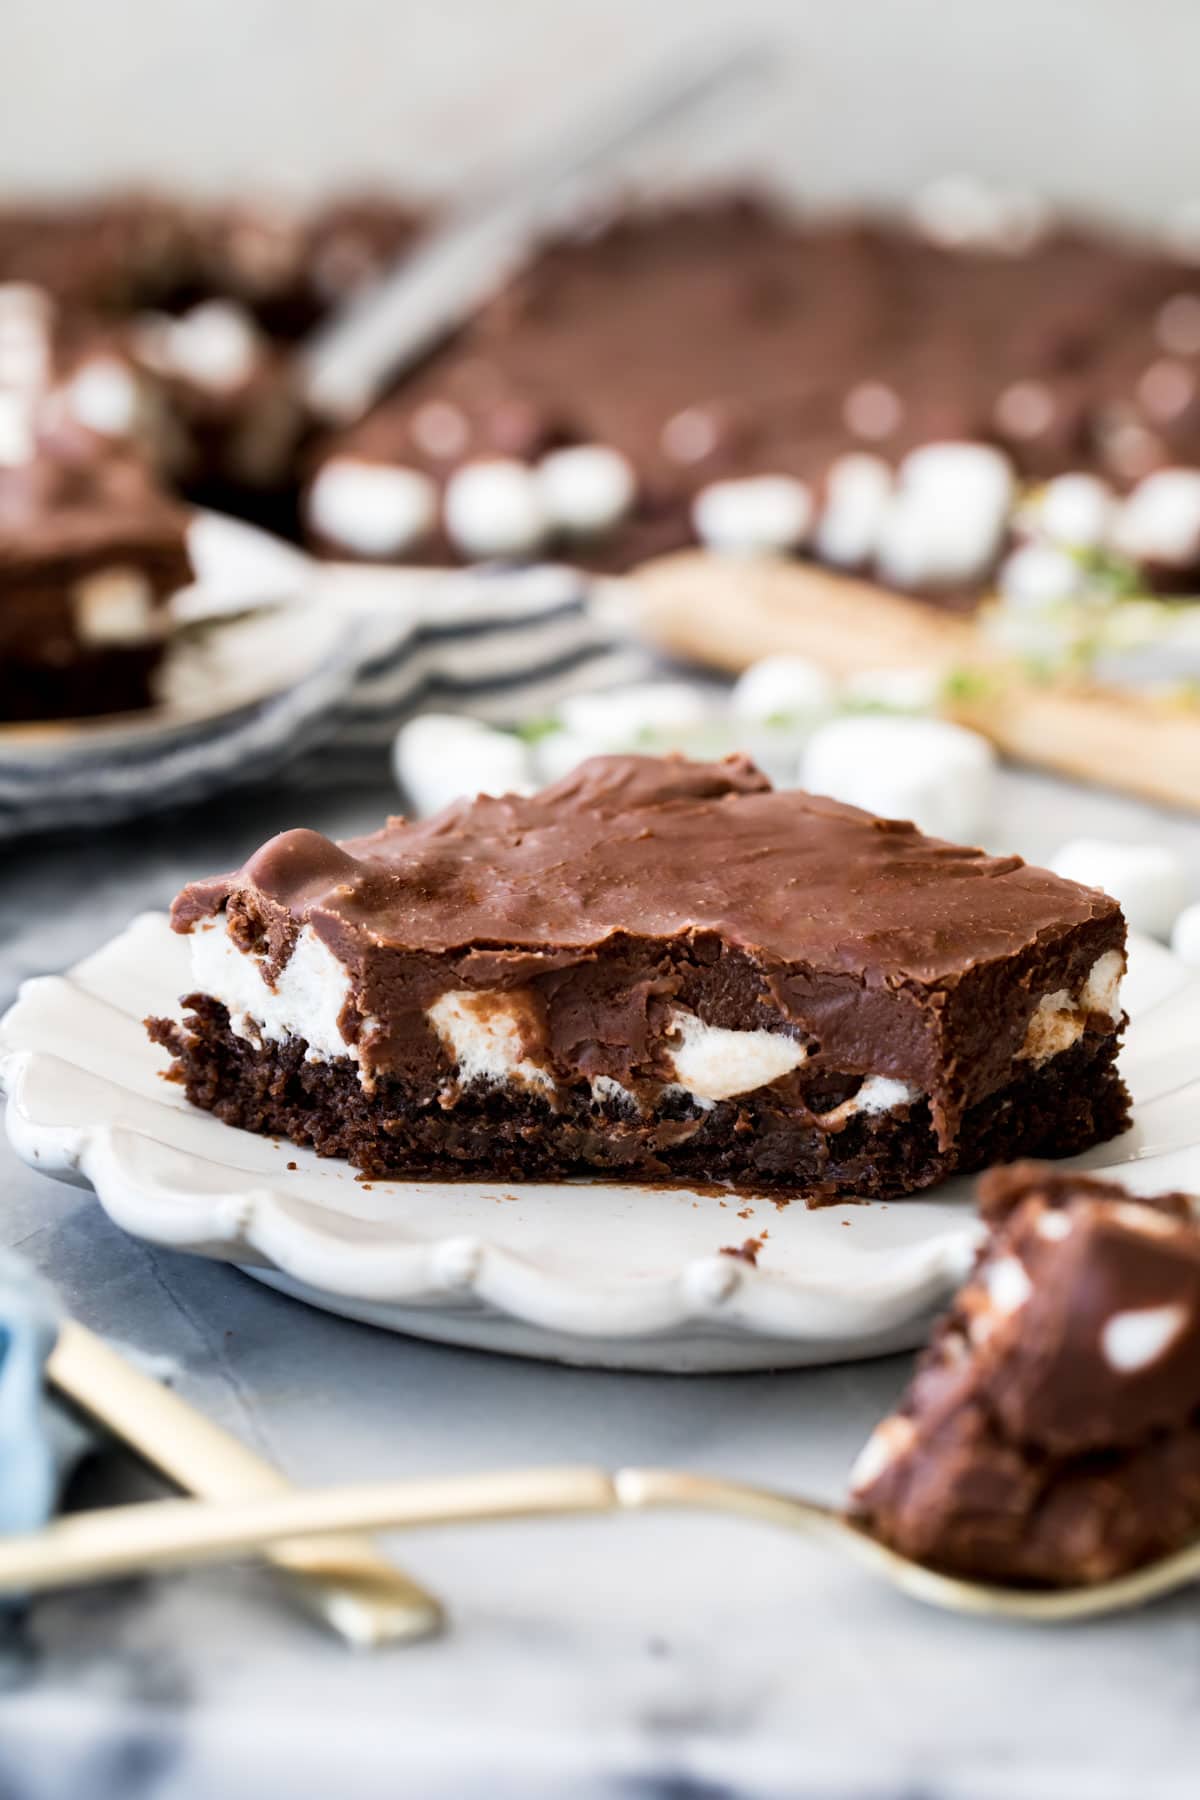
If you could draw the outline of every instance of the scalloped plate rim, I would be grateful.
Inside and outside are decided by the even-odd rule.
[[[185,972],[184,949],[159,914],[142,914],[120,935],[63,974],[29,982],[0,1025],[0,1088],[7,1094],[6,1127],[17,1154],[40,1171],[91,1188],[118,1226],[157,1245],[227,1260],[278,1290],[334,1313],[445,1342],[607,1367],[696,1371],[791,1366],[847,1359],[912,1346],[970,1259],[978,1229],[958,1200],[947,1195],[947,1215],[898,1247],[864,1245],[824,1269],[757,1266],[685,1243],[686,1211],[673,1252],[671,1201],[701,1207],[714,1200],[686,1188],[646,1190],[620,1183],[365,1183],[332,1202],[346,1165],[324,1164],[285,1142],[269,1143],[179,1104],[167,1105],[71,1061],[70,1043],[55,1040],[55,1008],[73,994],[128,1021],[150,1006],[171,1010]],[[420,1208],[510,1200],[536,1218],[541,1203],[556,1195],[565,1215],[560,1237],[571,1230],[568,1214],[585,1191],[629,1233],[622,1209],[657,1194],[643,1231],[666,1237],[665,1270],[651,1276],[618,1265],[618,1279],[587,1278],[478,1230],[414,1231],[411,1220],[355,1210],[374,1189]],[[1146,1016],[1178,996],[1200,1046],[1200,988],[1161,946],[1142,943],[1135,949],[1153,997]],[[81,1119],[52,1118],[29,1097],[50,1057],[80,1078]],[[763,1230],[711,1214],[731,1241]],[[822,1209],[853,1214],[845,1223],[879,1223],[883,1209]],[[305,1157],[304,1182],[288,1186],[286,1164]],[[205,1151],[177,1142],[182,1119],[184,1135],[204,1134]],[[144,1074],[161,1066],[161,1056],[147,1042]],[[786,1219],[822,1219],[796,1206]],[[87,1117],[89,1096],[108,1116]],[[130,996],[126,1010],[114,1004],[112,992]],[[152,1127],[122,1113],[150,1113]],[[1134,1133],[1125,1160],[1140,1155]]]

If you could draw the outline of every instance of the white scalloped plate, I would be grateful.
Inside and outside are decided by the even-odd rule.
[[[156,1244],[231,1261],[263,1281],[328,1310],[398,1331],[476,1347],[599,1366],[685,1371],[812,1365],[912,1346],[967,1264],[975,1237],[968,1182],[954,1181],[925,1198],[808,1210],[802,1205],[606,1183],[530,1184],[362,1182],[343,1164],[232,1128],[189,1106],[178,1088],[161,1080],[167,1059],[144,1036],[143,1016],[173,1012],[189,981],[186,946],[159,914],[148,914],[66,975],[31,980],[0,1025],[0,1082],[8,1096],[7,1130],[19,1155],[46,1174],[94,1188],[107,1213],[123,1228]],[[1096,1170],[1119,1168],[1130,1188],[1200,1187],[1200,987],[1164,949],[1141,939],[1134,944],[1126,996],[1131,1022],[1123,1064],[1135,1099],[1135,1125],[1125,1136],[1077,1161]],[[763,1240],[756,1267],[719,1253],[753,1236]]]

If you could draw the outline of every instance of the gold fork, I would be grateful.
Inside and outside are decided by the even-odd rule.
[[[283,1473],[161,1383],[141,1371],[77,1321],[64,1320],[46,1368],[49,1381],[66,1399],[188,1493],[208,1501],[230,1503],[295,1492]],[[292,1599],[358,1649],[423,1637],[440,1628],[443,1616],[439,1601],[361,1537],[327,1535],[274,1544],[266,1557],[286,1586]]]
[[[1031,1590],[965,1580],[931,1570],[884,1547],[831,1508],[765,1489],[679,1471],[629,1468],[612,1475],[598,1468],[570,1467],[499,1472],[433,1481],[380,1483],[285,1494],[232,1504],[173,1499],[66,1517],[36,1533],[0,1539],[0,1593],[29,1593],[166,1567],[177,1567],[261,1551],[288,1538],[528,1517],[630,1511],[667,1507],[711,1510],[780,1526],[832,1545],[913,1599],[948,1611],[1042,1623],[1073,1622],[1129,1609],[1200,1580],[1200,1542],[1115,1581],[1064,1590]]]

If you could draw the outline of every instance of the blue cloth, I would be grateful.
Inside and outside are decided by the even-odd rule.
[[[10,1253],[0,1252],[0,1534],[37,1530],[53,1516],[63,1481],[88,1444],[87,1434],[48,1396],[44,1367],[57,1338],[62,1311],[53,1289],[25,1262]]]

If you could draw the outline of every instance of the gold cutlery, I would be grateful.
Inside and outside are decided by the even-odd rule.
[[[234,1503],[294,1495],[295,1490],[279,1470],[180,1398],[174,1391],[134,1367],[100,1338],[73,1321],[64,1321],[46,1369],[50,1382],[70,1402],[191,1495],[210,1502]],[[426,1635],[440,1627],[443,1615],[439,1601],[388,1561],[367,1540],[343,1534],[273,1542],[267,1559],[285,1582],[291,1597],[356,1647],[367,1648]]]
[[[428,1481],[401,1481],[286,1493],[233,1503],[171,1499],[62,1518],[39,1532],[0,1539],[0,1592],[27,1593],[167,1567],[178,1567],[261,1551],[298,1536],[461,1524],[501,1519],[680,1508],[724,1513],[789,1529],[836,1549],[910,1597],[946,1611],[1038,1623],[1071,1622],[1127,1610],[1200,1580],[1200,1542],[1118,1579],[1066,1590],[1032,1590],[978,1582],[947,1575],[904,1558],[873,1539],[833,1509],[774,1491],[680,1471],[628,1468],[611,1475],[595,1467],[517,1470]]]
[[[546,1468],[424,1481],[397,1481],[284,1493],[230,1502],[182,1499],[133,1504],[68,1515],[37,1532],[0,1538],[0,1593],[28,1593],[170,1567],[227,1559],[273,1547],[292,1538],[359,1531],[613,1510],[618,1505],[612,1480],[604,1471],[588,1468]]]

